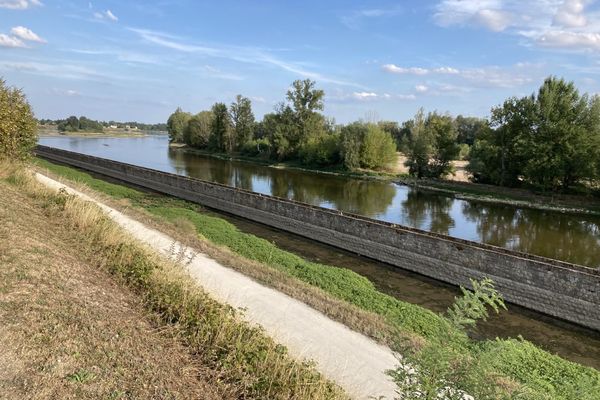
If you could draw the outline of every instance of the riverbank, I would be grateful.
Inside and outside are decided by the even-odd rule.
[[[491,379],[489,374],[504,377],[530,398],[553,398],[557,399],[592,398],[600,387],[600,374],[596,370],[572,363],[551,355],[522,340],[514,339],[479,342],[465,341],[465,336],[450,329],[445,319],[420,307],[400,301],[377,291],[370,281],[348,270],[309,262],[278,248],[269,242],[239,231],[235,227],[221,219],[208,215],[197,205],[164,196],[143,192],[95,178],[84,172],[42,161],[41,165],[62,176],[85,184],[109,197],[129,212],[138,213],[160,229],[175,232],[182,238],[203,248],[203,252],[222,259],[227,265],[304,301],[335,319],[345,323],[352,328],[383,341],[394,342],[394,332],[399,332],[416,346],[424,342],[440,340],[450,334],[462,339],[452,345],[469,352],[469,359],[475,364],[469,370],[469,377],[480,382]],[[353,308],[375,317],[365,318],[352,313]],[[464,387],[469,392],[474,394],[475,387]]]
[[[0,291],[1,306],[0,351],[0,397],[5,398],[191,398],[226,399],[247,398],[346,399],[341,390],[318,374],[312,366],[294,361],[281,346],[265,335],[263,331],[243,321],[238,312],[211,299],[178,267],[157,257],[134,241],[102,213],[95,205],[81,201],[63,191],[56,193],[43,188],[29,174],[4,164],[0,178],[1,200],[0,253],[3,263]]]
[[[315,167],[308,167],[296,161],[274,163],[270,160],[263,160],[252,157],[222,153],[213,153],[209,151],[192,148],[184,144],[169,144],[171,149],[221,160],[242,162],[271,168],[291,170],[368,180],[377,180],[386,181],[418,188],[420,190],[433,192],[451,197],[470,201],[509,205],[518,207],[573,214],[600,215],[600,197],[590,195],[569,195],[558,193],[543,194],[527,189],[521,189],[502,187],[468,182],[464,179],[454,180],[442,180],[424,179],[416,180],[403,173],[385,172],[369,170],[349,171],[340,166],[319,168]]]

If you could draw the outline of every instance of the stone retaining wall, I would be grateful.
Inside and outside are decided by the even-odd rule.
[[[293,201],[260,194],[223,185],[73,152],[38,145],[35,154],[49,160],[71,165],[164,193],[188,200],[325,243],[405,269],[456,285],[470,286],[468,278],[490,277],[507,301],[600,331],[600,271],[595,269],[517,252],[497,247],[445,236]]]

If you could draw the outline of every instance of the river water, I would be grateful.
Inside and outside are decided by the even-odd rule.
[[[421,192],[409,187],[392,183],[273,168],[245,163],[219,160],[169,148],[166,135],[130,138],[40,137],[40,144],[221,183],[253,191],[363,215],[374,218],[475,241],[590,266],[600,266],[600,217],[568,214],[461,200],[437,194]],[[456,288],[339,250],[237,218],[227,217],[241,229],[276,242],[279,246],[307,258],[327,264],[348,268],[369,278],[380,290],[403,300],[424,306],[435,311],[444,311],[457,293]],[[494,317],[479,327],[478,336],[487,338],[523,336],[527,339],[554,353],[600,369],[600,335],[516,306],[510,306],[510,311]]]

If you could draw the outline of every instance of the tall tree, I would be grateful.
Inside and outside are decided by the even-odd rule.
[[[306,80],[297,80],[292,83],[292,87],[287,93],[287,99],[290,103],[294,112],[294,116],[299,128],[299,138],[290,138],[290,144],[294,147],[300,144],[300,142],[305,141],[312,137],[317,137],[321,135],[325,132],[326,121],[322,115],[317,112],[324,109],[323,101],[324,91],[315,88],[316,82],[306,78]]]
[[[457,140],[457,134],[452,117],[448,115],[441,115],[434,112],[429,114],[425,123],[425,128],[428,132],[427,135],[432,141],[432,153],[430,157],[427,174],[431,177],[442,177],[452,172],[453,168],[451,162],[457,158],[460,150]]]
[[[211,128],[210,147],[215,150],[222,152],[230,152],[233,147],[233,143],[231,131],[231,123],[227,107],[224,103],[215,103],[212,108],[213,117],[212,119]]]
[[[192,147],[201,148],[206,148],[209,144],[211,133],[211,126],[213,118],[213,114],[212,111],[201,111],[201,112],[190,118],[184,132],[184,142]]]
[[[235,142],[235,149],[238,150],[253,139],[255,123],[255,118],[252,111],[251,102],[249,98],[238,95],[236,97],[236,101],[230,105],[230,115]]]
[[[175,112],[171,114],[167,122],[167,129],[169,136],[170,142],[175,143],[184,143],[184,132],[188,122],[191,117],[191,114],[183,111],[182,109],[178,107]]]

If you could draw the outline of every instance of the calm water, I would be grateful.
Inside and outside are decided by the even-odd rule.
[[[519,241],[504,239],[527,231],[522,225],[530,221],[541,221],[567,217],[559,214],[541,213],[534,220],[529,214],[533,211],[474,204],[449,198],[422,194],[400,185],[310,174],[215,160],[168,149],[167,137],[125,138],[98,138],[44,137],[39,140],[42,144],[210,180],[329,207],[343,209],[396,222],[481,241],[502,240],[513,245]],[[444,312],[459,292],[455,287],[381,263],[354,255],[344,251],[236,217],[220,214],[242,230],[274,242],[280,247],[313,261],[350,269],[368,278],[382,291],[402,300],[423,306],[437,312]],[[480,323],[475,336],[480,338],[513,337],[520,335],[547,350],[574,361],[600,369],[600,334],[514,305],[509,305],[509,310],[493,316],[485,323]],[[528,228],[534,232],[541,232],[548,237],[558,238],[559,233],[570,228],[566,221],[554,226],[550,220],[543,228]],[[593,238],[593,230],[598,231],[598,222],[572,217],[571,225],[592,225],[588,240],[596,253],[590,260],[596,260],[598,241]],[[470,226],[462,230],[455,228],[458,223]],[[570,243],[571,239],[565,239],[553,243]],[[473,236],[460,236],[457,232],[468,233]],[[495,234],[483,234],[495,230]]]
[[[167,136],[150,136],[141,138],[102,138],[44,137],[39,140],[41,144],[203,179],[242,188],[253,191],[363,215],[373,218],[457,237],[589,266],[600,266],[600,217],[594,216],[575,215],[460,200],[437,194],[418,191],[406,186],[391,183],[272,168],[244,163],[218,160],[168,148]]]

